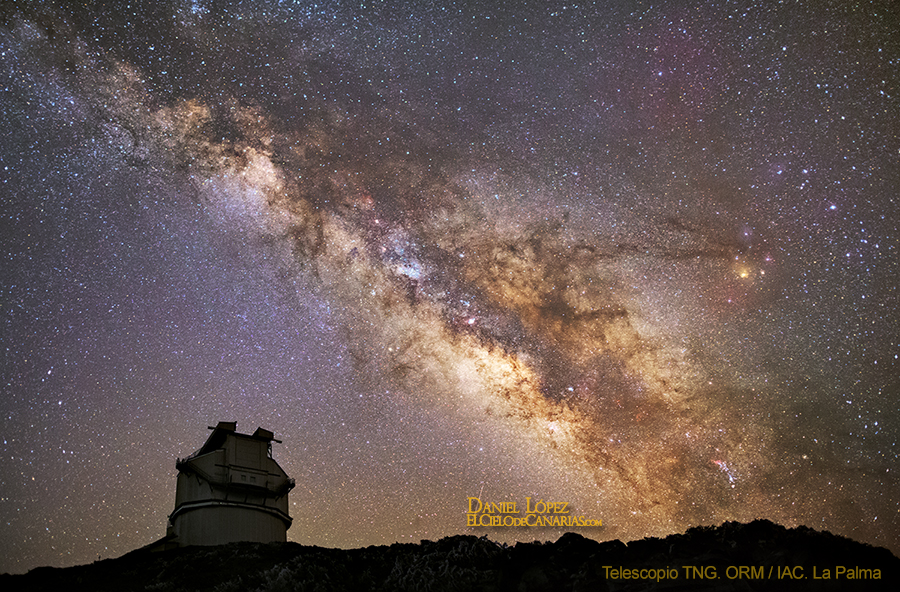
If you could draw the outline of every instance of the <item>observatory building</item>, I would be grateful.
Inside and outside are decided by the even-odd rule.
[[[215,545],[239,541],[262,542],[284,542],[293,518],[289,517],[288,494],[295,484],[272,457],[272,443],[276,441],[273,432],[259,428],[251,435],[236,433],[236,422],[219,422],[203,446],[191,455],[175,462],[178,470],[175,508],[169,517],[167,536],[156,544],[157,549],[195,545]]]

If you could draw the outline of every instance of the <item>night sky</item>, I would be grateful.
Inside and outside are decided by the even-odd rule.
[[[898,322],[900,142],[900,13],[893,2],[514,2],[224,2],[6,2],[0,9],[0,344],[0,572],[77,564],[120,555],[162,537],[174,503],[175,461],[200,447],[217,421],[235,421],[244,434],[261,426],[276,433],[275,458],[294,479],[289,539],[300,543],[346,548],[475,533],[506,542],[556,539],[568,529],[599,540],[664,536],[693,526],[759,518],[833,532],[900,552],[900,326]],[[603,528],[466,528],[468,496],[490,501],[564,501],[576,514],[603,520]]]

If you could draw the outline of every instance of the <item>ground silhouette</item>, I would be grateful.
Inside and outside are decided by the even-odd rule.
[[[454,536],[435,541],[344,550],[299,545],[295,543],[235,543],[213,547],[190,547],[152,553],[142,548],[121,557],[69,568],[37,568],[24,575],[0,575],[0,589],[34,592],[45,590],[147,591],[162,592],[198,591],[237,592],[408,590],[550,591],[679,590],[898,590],[900,560],[887,550],[804,527],[789,529],[762,519],[748,524],[729,522],[717,527],[699,527],[663,539],[649,538],[624,544],[618,540],[600,543],[569,532],[554,542],[536,542],[501,545],[484,537]]]

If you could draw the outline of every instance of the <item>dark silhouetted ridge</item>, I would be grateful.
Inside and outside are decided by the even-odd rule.
[[[146,591],[165,592],[205,590],[221,592],[266,591],[347,591],[480,590],[485,591],[726,590],[896,590],[900,572],[900,560],[887,550],[803,527],[789,529],[761,519],[748,524],[730,522],[717,527],[699,527],[663,539],[649,538],[624,544],[618,540],[600,543],[569,532],[554,542],[517,543],[511,547],[473,536],[454,536],[435,541],[344,550],[304,546],[293,543],[234,543],[212,547],[189,547],[152,553],[144,548],[121,557],[70,568],[37,568],[24,575],[0,575],[0,589],[35,592],[46,590]]]

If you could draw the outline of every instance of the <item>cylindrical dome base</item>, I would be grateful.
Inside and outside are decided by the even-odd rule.
[[[283,518],[273,511],[262,508],[255,508],[232,504],[213,503],[191,508],[181,508],[173,518],[173,529],[180,546],[199,545],[215,545],[241,541],[269,543],[270,542],[285,542],[287,527]]]

